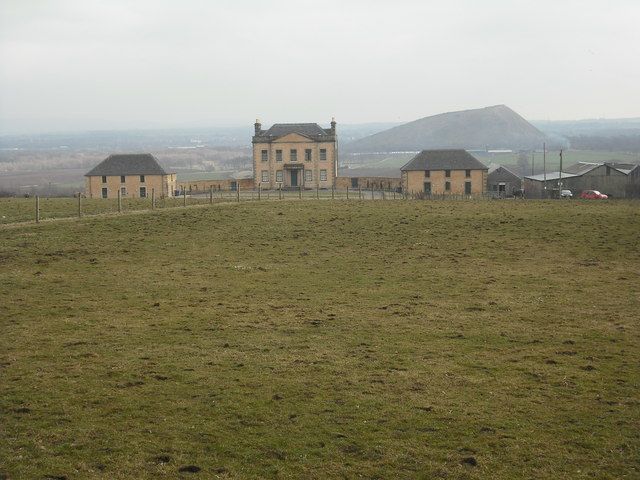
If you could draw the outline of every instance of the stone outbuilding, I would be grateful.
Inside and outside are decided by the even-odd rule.
[[[488,168],[466,150],[454,149],[444,150],[424,150],[418,154],[414,158],[401,168],[403,190],[409,194],[438,195],[482,195],[486,192],[487,174]]]
[[[487,184],[487,192],[499,198],[510,197],[518,195],[522,188],[522,181],[520,177],[505,166],[499,165],[494,165],[488,169]]]
[[[176,187],[176,174],[166,172],[153,155],[146,153],[142,154],[113,154],[109,156],[85,175],[85,193],[88,198],[118,198],[118,191],[122,198],[143,198],[151,196],[152,191],[159,197],[172,197]]]

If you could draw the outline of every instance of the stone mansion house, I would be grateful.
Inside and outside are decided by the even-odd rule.
[[[336,122],[332,119],[331,128],[325,129],[314,123],[276,124],[264,131],[260,122],[256,120],[253,140],[253,177],[255,188],[259,186],[264,189],[330,188],[335,185],[335,179],[337,175],[337,147]]]

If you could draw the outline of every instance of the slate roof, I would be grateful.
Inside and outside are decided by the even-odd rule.
[[[401,171],[434,170],[487,170],[487,167],[481,162],[465,150],[459,149],[444,149],[442,150],[423,150],[410,161],[401,168]]]
[[[563,170],[569,173],[579,175],[581,175],[590,171],[603,165],[602,163],[579,162],[575,164],[567,167]]]
[[[488,179],[489,182],[494,181],[519,180],[520,180],[520,176],[515,173],[505,166],[501,165],[497,165],[489,168],[489,172]]]
[[[84,176],[109,176],[132,175],[169,175],[158,162],[158,160],[152,155],[147,153],[145,154],[113,154],[109,156],[86,174]]]
[[[281,123],[272,125],[272,127],[265,131],[261,132],[259,136],[264,136],[279,137],[293,133],[297,133],[308,137],[315,138],[321,136],[330,135],[330,130],[325,130],[316,123]]]

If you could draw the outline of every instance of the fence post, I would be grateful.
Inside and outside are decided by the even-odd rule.
[[[302,185],[300,185],[299,188],[299,199],[302,199]]]
[[[262,200],[261,199],[261,183],[259,183],[258,188],[258,201]]]
[[[279,200],[283,199],[282,198],[282,183],[280,183],[279,186]]]
[[[118,192],[118,213],[121,213],[122,209],[122,203],[121,190],[119,187]]]
[[[362,198],[361,188],[362,187],[358,186],[358,197],[360,201]]]
[[[371,188],[371,199],[374,200],[374,189],[372,185]]]
[[[186,202],[187,204],[186,197],[186,189],[183,189],[183,206],[187,207],[186,206]]]
[[[396,197],[396,192],[394,188],[393,193],[393,198],[395,201]]]
[[[316,187],[316,199],[319,200],[319,184],[317,184]]]
[[[154,210],[155,208],[155,190],[156,189],[152,188],[151,193],[151,209]]]
[[[335,189],[334,185],[332,185],[332,194],[331,192],[332,197],[331,197],[333,201],[334,197]]]
[[[40,219],[40,206],[39,197],[37,194],[35,197],[35,222],[38,223],[39,223]]]
[[[382,187],[381,190],[382,200],[383,200],[387,199],[385,197],[384,189]]]
[[[81,192],[78,192],[78,217],[80,218],[82,213],[81,210]]]
[[[212,204],[213,204],[213,186],[210,186],[209,199],[209,203]]]
[[[349,188],[347,184],[346,191],[346,198],[348,201],[349,197]]]
[[[240,201],[240,187],[239,183],[237,183],[236,190],[237,203],[241,202]]]

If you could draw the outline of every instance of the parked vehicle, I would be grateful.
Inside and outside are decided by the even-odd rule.
[[[561,190],[560,195],[561,198],[572,198],[573,196],[571,190],[568,190],[564,189],[566,190]]]
[[[603,194],[596,190],[586,190],[581,193],[580,198],[583,199],[608,199],[607,195]]]

